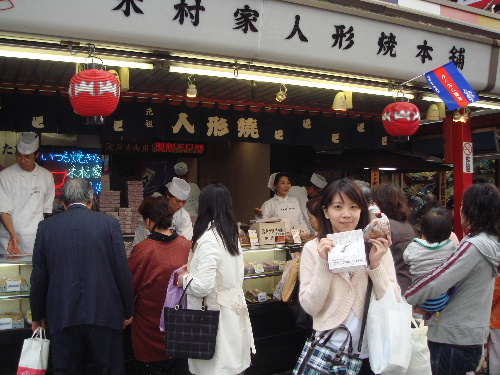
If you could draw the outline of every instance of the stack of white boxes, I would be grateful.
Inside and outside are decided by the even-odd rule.
[[[142,181],[127,181],[127,191],[128,207],[131,211],[131,225],[132,233],[134,233],[136,229],[138,224],[138,220],[140,216],[138,209],[143,199],[143,194],[144,190]]]
[[[99,194],[99,211],[107,214],[116,218],[118,218],[118,210],[120,206],[120,191],[101,191]]]

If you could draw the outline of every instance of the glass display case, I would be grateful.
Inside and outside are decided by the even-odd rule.
[[[272,300],[272,295],[281,278],[287,260],[288,248],[284,245],[264,245],[256,247],[243,246],[243,255],[245,266],[245,273],[243,287],[247,302],[251,303],[260,302],[264,302]],[[266,293],[265,299],[261,295],[259,300],[258,293]]]
[[[29,283],[32,270],[32,258],[31,254],[11,255],[13,254],[0,254],[0,331],[28,327],[25,322],[25,318],[30,309],[29,305],[30,285]]]

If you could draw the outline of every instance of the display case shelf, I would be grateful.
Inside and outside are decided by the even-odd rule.
[[[25,298],[29,298],[30,296],[30,292],[13,292],[9,293],[0,293],[0,300],[19,299]]]
[[[267,272],[256,274],[248,274],[244,276],[245,281],[246,280],[250,279],[254,279],[268,277],[277,276],[281,276],[283,272],[284,271],[278,271],[274,272]]]

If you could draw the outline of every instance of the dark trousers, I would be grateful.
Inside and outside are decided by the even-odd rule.
[[[469,372],[474,372],[478,367],[482,353],[482,345],[456,345],[432,342],[433,341],[428,341],[428,345],[430,353],[432,375],[464,375]]]
[[[91,353],[95,369],[91,374],[108,375],[125,375],[125,370],[123,348],[123,333],[109,328],[90,325],[80,325],[66,328],[50,336],[51,342],[51,352],[53,369],[54,375],[78,375],[85,374],[85,364],[87,356]]]

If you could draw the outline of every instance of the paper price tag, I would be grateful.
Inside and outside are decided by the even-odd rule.
[[[258,302],[265,302],[267,299],[267,294],[264,292],[259,292],[257,298],[258,298]]]
[[[257,265],[259,266],[255,266],[254,269],[256,274],[260,273],[264,273],[264,266],[262,265]]]
[[[300,229],[291,229],[291,233],[293,238],[293,242],[296,244],[301,244],[302,240],[301,242],[300,233]]]
[[[20,281],[18,280],[14,281],[7,281],[7,287],[6,291],[9,292],[14,292],[21,291],[21,288]]]
[[[280,261],[279,266],[279,270],[282,271],[284,270],[286,265],[286,261]]]
[[[250,245],[253,246],[259,246],[259,242],[256,230],[248,230],[248,233],[250,241]]]
[[[0,321],[0,330],[3,330],[12,329],[12,318],[1,318]]]

